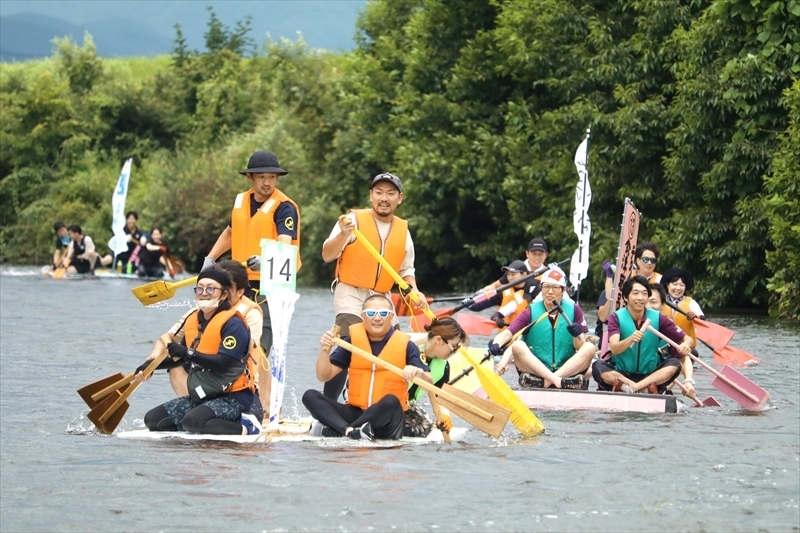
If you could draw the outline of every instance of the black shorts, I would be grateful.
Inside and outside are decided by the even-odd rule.
[[[615,371],[634,382],[639,382],[654,372],[667,367],[675,367],[675,375],[663,383],[667,384],[677,378],[681,370],[681,362],[678,358],[670,357],[664,360],[649,374],[642,374],[625,372],[616,370],[613,357],[609,360],[597,359],[592,366],[592,375],[595,381],[598,385],[598,390],[611,391],[613,386],[604,382],[600,375],[611,371]],[[663,386],[659,383],[659,391]]]
[[[79,259],[75,258],[77,259],[73,259],[70,265],[74,267],[79,274],[85,274],[92,270],[93,265],[89,261],[85,259]]]

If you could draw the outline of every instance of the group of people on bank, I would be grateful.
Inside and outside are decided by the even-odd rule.
[[[135,274],[142,278],[163,278],[165,269],[174,277],[174,268],[168,261],[169,250],[162,237],[161,227],[154,226],[148,234],[144,234],[138,227],[138,214],[134,211],[129,211],[126,215],[126,223],[123,229],[126,238],[127,250],[114,256],[108,254],[101,256],[92,237],[84,234],[80,225],[74,224],[67,227],[62,221],[56,222],[53,227],[56,234],[52,266],[54,272],[64,268],[67,273],[78,274],[95,275],[95,269],[102,267],[116,268],[120,273]]]
[[[403,182],[390,172],[373,176],[369,190],[370,208],[352,210],[340,216],[321,249],[323,260],[337,263],[333,287],[335,318],[341,339],[402,369],[400,377],[335,344],[333,332],[323,333],[315,369],[323,389],[305,391],[301,401],[319,424],[314,427],[321,435],[368,439],[426,435],[435,426],[448,431],[453,423],[446,411],[433,423],[417,403],[423,392],[411,383],[416,377],[440,387],[450,379],[448,359],[469,337],[454,318],[438,318],[425,327],[427,334],[418,344],[401,331],[389,293],[395,281],[354,237],[357,228],[410,287],[418,308],[427,307],[426,298],[417,288],[414,265],[414,246],[407,222],[393,214],[403,200]],[[176,397],[146,413],[145,423],[150,430],[182,430],[218,434],[258,434],[269,406],[269,353],[272,343],[272,328],[266,299],[259,296],[262,238],[300,246],[300,211],[296,203],[278,188],[278,178],[287,174],[272,152],[254,152],[242,173],[251,187],[235,196],[230,221],[206,257],[195,288],[196,308],[187,313],[154,347],[148,361],[166,350],[169,355],[159,368],[167,368]],[[587,338],[588,328],[582,311],[566,292],[566,275],[554,264],[544,267],[548,252],[547,242],[537,237],[528,244],[525,261],[515,261],[503,268],[503,276],[485,290],[522,280],[483,306],[472,303],[475,310],[497,304],[493,319],[505,328],[490,344],[489,351],[500,358],[495,370],[503,374],[512,362],[518,369],[522,387],[584,388],[593,372],[601,389],[634,391],[667,385],[680,371],[691,372],[681,361],[694,342],[666,316],[646,307],[653,290],[646,276],[635,275],[621,289],[628,306],[607,315],[610,359],[594,360],[596,348]],[[676,353],[664,352],[648,330],[639,330],[644,320],[682,345]],[[676,282],[691,288],[691,278],[681,274]],[[231,261],[217,261],[230,250]],[[531,272],[539,272],[533,279],[520,280]],[[346,386],[346,402],[338,401]]]

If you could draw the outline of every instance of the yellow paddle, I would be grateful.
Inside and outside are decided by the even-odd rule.
[[[134,296],[142,303],[146,306],[166,300],[174,297],[176,289],[185,286],[194,284],[197,280],[197,275],[178,282],[172,283],[161,280],[155,281],[132,289]]]
[[[524,436],[532,436],[544,432],[544,426],[539,420],[500,376],[482,367],[477,359],[470,355],[466,349],[459,347],[459,351],[470,363],[476,371],[482,387],[491,400],[495,403],[511,411],[511,421]],[[413,303],[417,304],[420,300],[416,292],[409,290],[410,286],[378,252],[364,235],[357,228],[352,231],[356,238],[393,278],[403,292],[407,292]],[[436,318],[434,313],[427,307],[424,312],[432,321]]]

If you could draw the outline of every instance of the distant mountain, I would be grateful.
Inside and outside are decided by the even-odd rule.
[[[209,17],[206,6],[211,5],[222,22],[232,27],[236,21],[252,16],[251,36],[259,47],[269,34],[275,39],[284,37],[295,40],[299,31],[311,47],[346,51],[354,46],[355,21],[366,0],[289,0],[253,1],[222,0],[200,1],[164,0],[156,2],[123,1],[107,0],[103,1],[61,0],[57,2],[33,0],[1,0],[0,5],[0,61],[23,60],[51,55],[53,37],[71,35],[77,42],[82,43],[84,31],[91,33],[101,56],[128,56],[161,54],[170,52],[175,34],[174,25],[180,23],[189,47],[200,50],[204,48],[204,34]]]

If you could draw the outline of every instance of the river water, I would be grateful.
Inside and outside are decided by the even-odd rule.
[[[538,412],[548,431],[541,437],[523,442],[510,423],[500,441],[471,430],[463,442],[373,450],[335,449],[311,442],[247,445],[185,441],[129,440],[95,434],[85,416],[89,409],[75,392],[81,386],[118,371],[129,372],[143,361],[156,338],[189,307],[191,292],[183,288],[170,303],[146,309],[129,292],[138,283],[122,280],[55,281],[38,277],[33,269],[3,268],[0,277],[0,525],[2,531],[611,531],[800,531],[800,399],[798,325],[757,316],[716,316],[712,318],[737,332],[732,344],[762,358],[762,365],[740,371],[772,394],[767,410],[756,414],[745,411],[710,385],[711,376],[702,369],[695,373],[700,397],[713,394],[724,406],[717,409],[687,409],[673,416],[587,412]],[[297,400],[305,389],[319,387],[313,373],[320,335],[332,322],[332,296],[326,289],[301,289],[290,333],[286,416],[308,416]],[[136,390],[120,430],[140,429],[145,411],[172,397],[166,375],[159,375]],[[477,337],[474,346],[488,341]]]

